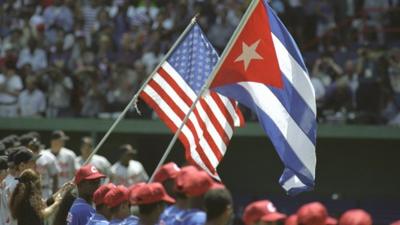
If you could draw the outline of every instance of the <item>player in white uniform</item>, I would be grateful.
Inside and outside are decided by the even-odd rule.
[[[83,165],[93,150],[93,142],[92,138],[88,137],[83,137],[81,141],[81,146],[80,148],[81,156],[78,157],[76,161],[76,167],[79,168]],[[89,163],[97,168],[100,172],[108,177],[112,176],[111,175],[111,169],[110,171],[111,166],[110,162],[104,157],[96,154],[90,159]]]
[[[7,156],[0,156],[0,225],[6,225],[7,220],[9,216],[9,212],[7,204],[7,198],[5,190],[5,183],[3,182],[4,180],[7,176],[8,175],[7,171],[8,167],[7,162]]]
[[[122,154],[118,162],[117,162],[111,167],[112,177],[112,182],[117,185],[123,185],[128,187],[134,184],[141,182],[146,182],[149,178],[142,164],[138,161],[133,160],[135,155],[137,154],[137,150],[133,149],[131,145],[127,144],[120,147],[120,151]]]
[[[76,167],[75,161],[76,159],[76,154],[71,150],[64,147],[66,140],[69,140],[69,137],[65,135],[63,131],[53,131],[51,138],[50,147],[47,151],[51,152],[55,156],[57,163],[58,167],[60,168],[60,172],[58,174],[58,185],[57,189],[61,188],[64,184],[70,181],[74,178]]]

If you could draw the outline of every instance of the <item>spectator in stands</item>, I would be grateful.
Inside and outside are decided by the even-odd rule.
[[[134,160],[134,159],[137,154],[137,150],[132,148],[132,146],[128,144],[120,146],[119,151],[121,155],[118,161],[111,167],[112,177],[112,182],[117,185],[131,186],[136,183],[148,181],[148,176],[142,164],[138,161]]]
[[[139,224],[146,225],[153,225],[159,223],[160,216],[164,209],[166,204],[174,204],[175,200],[167,194],[163,186],[159,183],[149,183],[139,188],[136,192],[135,200],[135,204],[139,206]],[[189,224],[188,222],[184,224]]]
[[[8,209],[7,204],[8,204],[6,196],[5,188],[3,184],[3,180],[7,177],[7,173],[8,165],[7,166],[8,157],[3,155],[1,156],[0,157],[0,224],[6,224],[9,212],[8,213]]]
[[[47,92],[48,100],[48,106],[47,115],[50,117],[62,117],[69,116],[72,114],[70,106],[71,106],[71,97],[72,93],[71,92],[73,88],[73,84],[72,80],[69,76],[65,76],[60,69],[56,68],[52,68],[46,72],[45,79],[47,88],[49,88]]]
[[[76,160],[76,164],[77,162],[76,168],[80,168],[86,161],[91,154],[93,150],[94,145],[93,140],[92,138],[86,136],[81,139],[81,145],[80,149],[81,155]],[[109,161],[104,157],[97,154],[94,154],[88,163],[92,164],[94,166],[102,173],[109,177],[111,176],[111,170],[110,172],[111,165]]]
[[[23,87],[22,81],[20,77],[16,74],[15,61],[11,58],[7,58],[5,62],[5,70],[3,74],[0,74],[0,117],[13,117],[17,116],[18,98],[19,94]]]
[[[19,54],[17,65],[18,69],[22,68],[25,64],[30,64],[35,72],[46,68],[48,64],[47,62],[47,58],[45,50],[39,47],[38,44],[37,40],[33,38],[31,38],[28,43],[28,46],[23,49],[22,50]]]
[[[75,200],[69,210],[67,218],[67,225],[86,225],[90,218],[94,215],[96,211],[92,206],[93,196],[94,192],[98,189],[100,185],[101,179],[106,177],[106,176],[98,172],[96,168],[89,164],[82,167],[76,172],[75,177],[75,183],[77,186],[79,196]]]
[[[391,87],[393,91],[393,100],[392,102],[395,114],[394,116],[390,118],[390,122],[388,123],[395,125],[399,125],[400,123],[400,70],[400,49],[396,49],[391,52],[389,60],[389,66],[388,70],[390,81]]]
[[[54,26],[54,25],[62,27],[66,32],[67,32],[71,31],[73,27],[74,21],[73,15],[70,9],[65,5],[64,4],[64,0],[54,0],[53,4],[45,8],[43,15],[46,26],[47,27]]]
[[[204,197],[206,216],[207,214],[207,220],[206,225],[227,225],[232,220],[234,215],[233,212],[233,202],[232,197],[229,191],[226,188],[222,187],[220,188],[212,189],[207,192]]]
[[[46,206],[42,199],[40,187],[40,177],[37,173],[30,169],[27,169],[17,178],[19,182],[14,191],[11,197],[10,201],[10,205],[11,213],[14,219],[18,220],[18,225],[43,225],[45,219],[52,215],[57,209],[62,197],[62,193],[57,194],[54,199],[54,203],[47,207]]]
[[[59,187],[73,179],[76,169],[76,156],[73,151],[69,149],[64,147],[66,142],[69,138],[63,131],[57,130],[52,133],[51,138],[49,151],[54,155],[57,161],[57,164],[60,169],[60,173],[58,175],[58,179]]]
[[[46,107],[46,101],[44,93],[39,89],[37,87],[37,82],[36,77],[32,76],[30,76],[26,78],[26,89],[21,92],[18,99],[18,107],[20,114],[20,116],[25,117],[42,117],[45,115]]]

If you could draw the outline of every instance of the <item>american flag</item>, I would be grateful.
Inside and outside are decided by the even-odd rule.
[[[219,58],[217,53],[207,39],[199,26],[194,24],[176,47],[171,54],[161,65],[157,72],[144,89],[140,96],[148,105],[154,109],[162,121],[164,121],[171,131],[175,133],[181,125],[183,120],[190,109],[208,78]],[[214,92],[207,92],[204,96],[197,104],[193,112],[189,117],[188,121],[183,128],[179,138],[185,148],[185,154],[186,158],[190,163],[194,163],[201,167],[212,175],[217,176],[216,168],[226,152],[227,146],[232,136],[233,132],[235,126],[241,126],[245,123],[236,102]]]

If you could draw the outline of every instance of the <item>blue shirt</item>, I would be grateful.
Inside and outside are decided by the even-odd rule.
[[[174,210],[179,210],[172,216],[167,218],[164,214],[164,220],[160,221],[162,222],[166,225],[204,225],[206,222],[206,213],[200,210],[196,209],[183,210],[175,207],[176,209]],[[172,211],[175,209],[169,209]]]
[[[96,212],[94,208],[83,199],[78,197],[73,203],[68,213],[67,220],[67,225],[86,225],[88,221],[95,213]]]
[[[97,213],[95,213],[89,220],[87,224],[85,225],[109,225],[110,222],[102,215]]]
[[[178,214],[182,213],[184,210],[181,209],[175,206],[176,205],[172,205],[168,207],[167,207],[161,215],[160,218],[160,224],[167,225],[171,225],[175,222],[173,222]]]
[[[139,223],[139,218],[135,216],[131,216],[127,217],[123,222],[123,225],[138,225]]]
[[[125,220],[126,219],[113,219],[111,220],[109,225],[123,225]]]

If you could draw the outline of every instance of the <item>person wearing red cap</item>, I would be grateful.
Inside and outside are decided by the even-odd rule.
[[[176,203],[166,208],[160,217],[160,221],[164,224],[171,225],[175,223],[175,221],[180,221],[179,216],[184,213],[187,208],[188,210],[188,199],[186,195],[186,194],[181,191],[174,188]],[[182,174],[196,172],[199,170],[196,167],[192,166],[184,166],[176,175],[174,181],[174,186],[176,186],[176,179],[179,175],[181,177],[184,175]]]
[[[180,169],[176,163],[172,162],[171,162],[164,165],[159,169],[156,172],[154,176],[154,180],[152,181],[156,182],[163,183],[162,184],[167,192],[170,196],[175,197],[174,187],[175,183],[174,180],[180,170]]]
[[[229,191],[222,185],[213,185],[213,187],[205,194],[204,199],[205,208],[207,219],[206,225],[227,225],[233,218],[233,202],[232,197]]]
[[[109,209],[105,204],[104,200],[107,193],[112,189],[116,187],[114,184],[110,183],[102,185],[94,192],[93,197],[93,201],[96,207],[96,212],[89,220],[87,224],[88,225],[108,225],[111,217],[111,214]]]
[[[75,179],[75,184],[77,185],[78,193],[79,197],[75,199],[68,213],[67,220],[67,225],[86,225],[89,219],[95,214],[95,210],[92,206],[93,195],[95,191],[99,188],[101,179],[107,177],[99,172],[93,165],[89,164],[82,167],[76,172]]]
[[[337,224],[337,220],[331,217],[329,217],[327,210],[325,206],[319,202],[313,202],[306,204],[299,208],[297,212],[297,224],[308,225],[333,225]]]
[[[133,193],[134,195],[132,199],[134,204],[139,205],[139,225],[152,225],[159,224],[161,214],[165,208],[165,204],[174,204],[175,200],[170,196],[167,193],[161,183],[154,182],[156,183],[151,183],[144,185],[140,187]]]
[[[180,224],[191,225],[204,225],[206,222],[206,213],[203,211],[204,205],[203,197],[206,192],[209,191],[213,184],[213,180],[205,171],[193,170],[194,171],[183,172],[178,174],[176,178],[176,190],[185,194],[187,198],[187,209],[180,213],[176,215],[174,220],[173,220],[172,224],[176,225]]]
[[[106,195],[104,201],[105,203],[110,209],[111,216],[110,225],[120,225],[125,224],[125,220],[129,217],[130,213],[129,194],[129,189],[124,186],[120,185],[116,187],[111,189]]]
[[[242,217],[243,222],[244,221],[245,225],[253,225],[261,223],[276,223],[277,221],[284,220],[287,216],[278,212],[277,212],[276,208],[271,201],[267,200],[260,200],[258,201],[250,203],[247,207],[246,207]]]
[[[339,225],[372,225],[373,223],[372,219],[369,213],[361,209],[352,209],[347,211],[340,217],[339,221]]]

